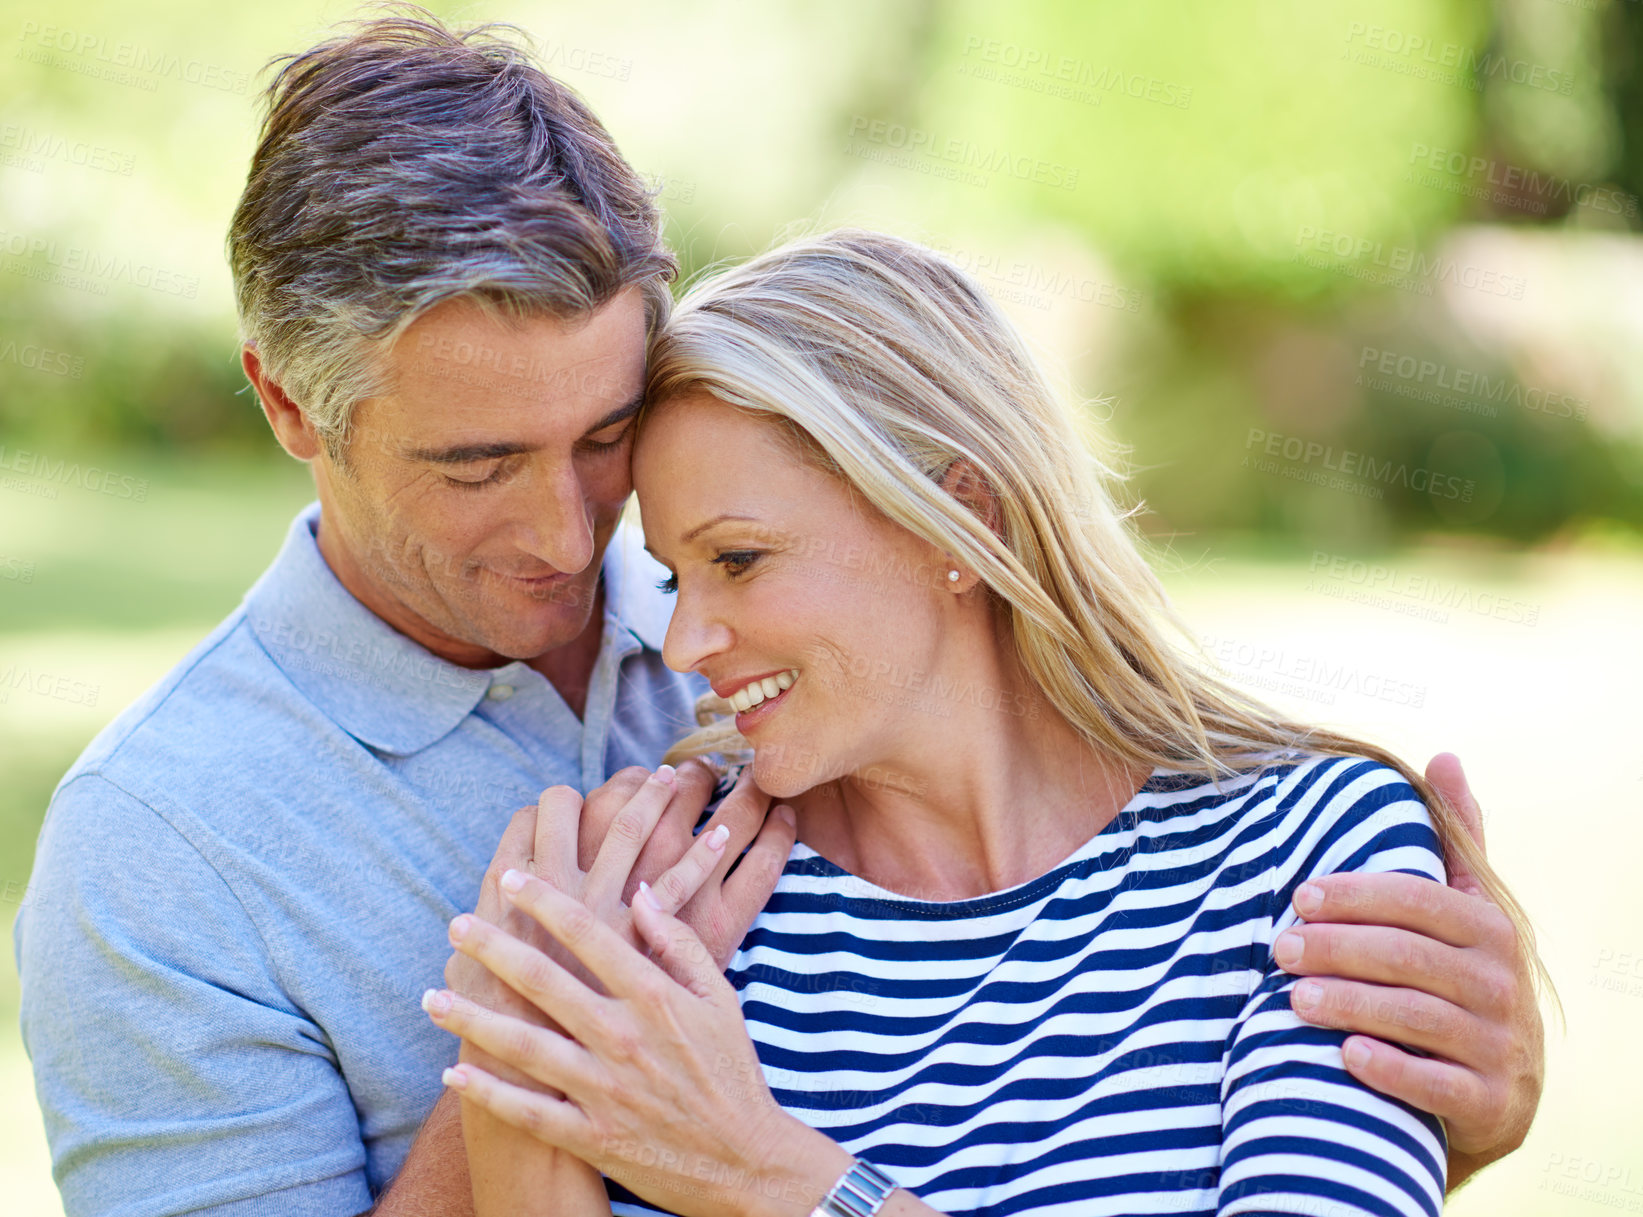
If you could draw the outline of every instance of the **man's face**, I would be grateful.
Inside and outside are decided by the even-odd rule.
[[[391,353],[392,392],[357,405],[343,468],[322,452],[314,461],[322,507],[321,550],[346,587],[387,622],[449,661],[489,667],[505,659],[531,659],[576,639],[589,624],[602,554],[630,491],[631,427],[643,387],[645,343],[643,298],[631,287],[588,317],[567,321],[544,317],[513,324],[460,299],[436,307],[409,328]]]

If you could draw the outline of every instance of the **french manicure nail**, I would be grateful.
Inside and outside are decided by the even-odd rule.
[[[442,1082],[454,1089],[460,1090],[465,1088],[468,1083],[467,1075],[454,1068],[447,1067],[442,1074]]]
[[[424,1011],[431,1015],[443,1015],[449,1012],[452,1005],[450,996],[445,990],[430,988],[423,993],[421,1005]]]
[[[641,881],[637,894],[639,899],[649,908],[660,913],[661,907],[646,881]]]
[[[722,852],[730,834],[729,828],[723,824],[719,824],[706,835],[707,847],[715,852]]]
[[[523,873],[515,869],[509,868],[502,876],[499,881],[500,888],[506,892],[515,893],[522,889],[525,883],[525,877]]]
[[[675,783],[676,771],[673,766],[664,764],[657,769],[655,773],[656,778],[665,784],[670,786]]]
[[[461,914],[452,920],[449,927],[449,935],[452,941],[460,941],[469,931],[471,927],[471,917],[467,914]]]

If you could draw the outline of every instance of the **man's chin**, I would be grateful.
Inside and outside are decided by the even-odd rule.
[[[479,631],[484,646],[507,659],[529,661],[555,649],[569,645],[580,637],[588,625],[591,606],[562,603],[541,603],[524,596],[516,613],[502,615],[494,605]]]

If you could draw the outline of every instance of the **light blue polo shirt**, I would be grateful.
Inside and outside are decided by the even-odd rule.
[[[590,790],[623,765],[655,765],[666,747],[694,726],[693,702],[706,685],[667,670],[659,653],[672,603],[654,587],[664,572],[624,527],[606,550],[604,631],[582,721],[542,676],[521,661],[479,672],[450,665],[387,625],[342,588],[317,550],[317,503],[296,518],[281,553],[234,613],[157,685],[98,735],[58,787],[41,830],[33,874],[12,934],[22,981],[21,1023],[67,1214],[142,1217],[187,1213],[227,1217],[351,1217],[368,1209],[399,1168],[459,1046],[419,1009],[422,990],[443,984],[449,919],[476,906],[480,882],[512,814],[554,783]]]

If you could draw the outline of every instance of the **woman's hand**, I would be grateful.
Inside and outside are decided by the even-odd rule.
[[[632,910],[632,922],[657,960],[646,960],[592,908],[537,878],[515,871],[502,878],[503,895],[545,929],[606,992],[599,992],[549,955],[475,918],[456,918],[451,931],[455,946],[551,1017],[567,1034],[487,1010],[461,998],[431,1005],[434,1021],[564,1097],[508,1083],[467,1061],[446,1072],[446,1083],[498,1118],[589,1163],[651,1203],[685,1214],[806,1215],[851,1163],[849,1152],[780,1109],[766,1086],[734,992],[720,971],[719,962],[690,928],[664,912],[641,885]]]
[[[482,884],[475,916],[534,946],[575,970],[578,966],[539,926],[504,899],[496,883],[508,868],[530,871],[582,901],[637,946],[626,901],[642,880],[653,882],[659,901],[699,933],[723,968],[778,881],[795,837],[791,811],[783,808],[768,816],[769,800],[753,783],[749,769],[696,837],[691,834],[715,784],[707,766],[688,762],[677,770],[650,772],[634,766],[620,771],[584,799],[567,785],[544,790],[538,805],[517,812],[504,835]],[[493,1011],[546,1025],[544,1016],[486,970],[457,951],[445,967],[446,987]],[[480,1056],[476,1061],[509,1077],[512,1071]],[[727,874],[739,855],[734,876]]]

